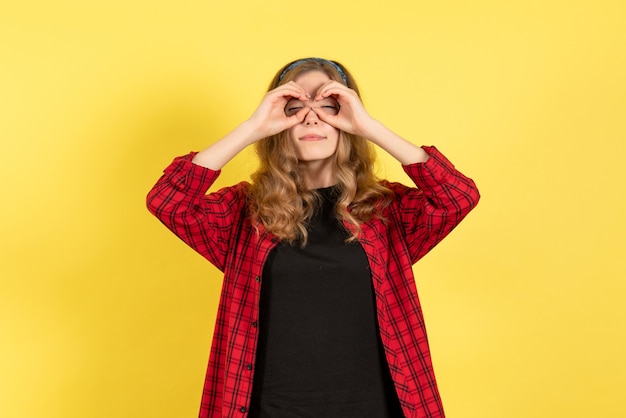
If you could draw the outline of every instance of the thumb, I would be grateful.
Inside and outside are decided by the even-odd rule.
[[[307,113],[308,113],[306,108],[303,108],[295,114],[291,116],[287,117],[288,124],[288,128],[290,128],[298,124],[303,122],[305,118]]]
[[[337,115],[330,115],[322,111],[318,112],[315,112],[319,120],[328,124],[337,129],[340,129],[338,125],[339,120],[339,116]]]

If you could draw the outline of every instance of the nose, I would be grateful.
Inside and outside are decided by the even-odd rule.
[[[305,117],[304,121],[303,121],[305,125],[317,125],[319,121],[319,119],[317,113],[312,109],[314,108],[310,107],[308,112]]]

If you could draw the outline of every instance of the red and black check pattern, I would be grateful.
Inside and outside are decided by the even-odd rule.
[[[193,153],[175,159],[147,196],[148,209],[179,237],[224,273],[224,279],[200,411],[200,418],[246,417],[252,389],[258,332],[259,299],[263,267],[267,256],[278,240],[261,227],[258,231],[251,225],[246,206],[247,182],[205,194],[220,173],[191,163]],[[404,413],[407,418],[440,418],[444,414],[433,371],[425,326],[411,267],[450,232],[478,202],[479,194],[474,182],[462,174],[434,147],[424,147],[431,158],[426,162],[403,167],[418,187],[411,188],[397,183],[385,183],[395,194],[395,199],[385,212],[386,221],[373,220],[364,224],[359,240],[369,259],[375,291],[378,322],[387,360]]]

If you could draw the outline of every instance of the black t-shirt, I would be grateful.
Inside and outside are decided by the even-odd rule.
[[[306,246],[279,244],[269,255],[264,267],[260,306],[259,337],[250,418],[399,418],[403,417],[389,372],[378,333],[374,295],[368,261],[364,251],[358,242],[345,243],[347,232],[335,217],[336,188],[318,189],[324,200],[308,226],[308,241]]]

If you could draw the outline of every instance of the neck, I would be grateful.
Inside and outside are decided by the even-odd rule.
[[[302,162],[301,166],[305,184],[309,190],[323,188],[332,186],[336,184],[336,180],[331,162],[324,162],[316,161],[314,162]]]

